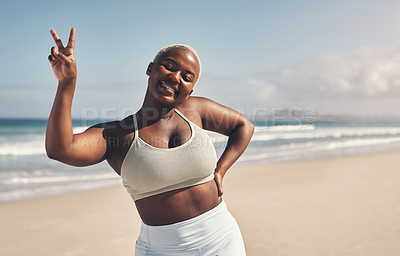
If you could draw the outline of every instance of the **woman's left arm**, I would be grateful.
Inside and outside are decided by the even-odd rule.
[[[230,137],[229,138],[225,149],[218,161],[215,171],[215,180],[218,186],[219,196],[223,195],[222,184],[222,180],[227,171],[243,153],[251,140],[254,130],[254,126],[246,117],[234,110],[205,98],[197,98],[196,96],[198,102],[197,107],[199,113],[201,117],[202,123],[204,129],[216,132]]]

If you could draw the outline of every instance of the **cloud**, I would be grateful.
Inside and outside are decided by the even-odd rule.
[[[247,75],[239,74],[225,77],[221,77],[207,73],[202,78],[203,80],[195,87],[193,95],[206,97],[214,100],[222,104],[233,107],[237,109],[244,109],[244,108],[265,106],[266,103],[271,101],[277,94],[275,86],[266,82],[258,77],[248,79]]]
[[[208,74],[204,75],[201,85],[195,90],[196,94],[210,98],[238,110],[243,110],[248,113],[258,109],[296,108],[311,107],[318,109],[318,113],[329,114],[376,115],[398,115],[400,92],[400,47],[391,47],[381,48],[365,47],[356,50],[331,54],[325,54],[306,59],[274,70],[250,74],[238,74],[228,77],[219,77]]]
[[[260,89],[256,96],[270,95],[276,93],[276,96],[285,99],[294,99],[313,100],[355,98],[360,99],[379,98],[396,97],[400,96],[400,47],[374,48],[370,47],[366,47],[354,51],[332,54],[325,54],[284,67],[272,72],[263,73],[258,81],[249,82],[249,85],[253,84],[257,84]],[[259,85],[264,83],[264,87]]]

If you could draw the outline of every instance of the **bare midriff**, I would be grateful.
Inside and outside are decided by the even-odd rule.
[[[155,226],[166,225],[175,223],[190,219],[208,211],[215,207],[223,200],[218,196],[218,192],[216,184],[214,180],[212,180],[206,183],[186,188],[179,189],[152,196],[135,201],[136,207],[143,222],[148,225]]]

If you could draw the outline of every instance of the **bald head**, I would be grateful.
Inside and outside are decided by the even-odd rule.
[[[199,72],[197,77],[196,82],[199,80],[201,73],[202,68],[201,67],[201,63],[198,55],[195,50],[191,47],[187,45],[181,44],[173,44],[175,45],[171,45],[164,47],[158,51],[153,61],[155,63],[157,63],[160,59],[161,58],[166,55],[170,52],[177,49],[180,49],[188,51],[193,55],[195,62],[197,62],[199,67]]]

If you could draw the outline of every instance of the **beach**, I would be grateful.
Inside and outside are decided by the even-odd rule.
[[[400,151],[377,154],[281,163],[238,165],[231,168],[224,180],[224,197],[229,209],[239,223],[245,242],[248,256],[274,255],[297,256],[345,255],[380,256],[400,255],[400,171],[399,167]],[[78,192],[69,194],[0,204],[1,233],[0,242],[0,255],[14,256],[27,255],[134,255],[134,244],[139,232],[140,220],[132,200],[124,188],[118,187]]]

